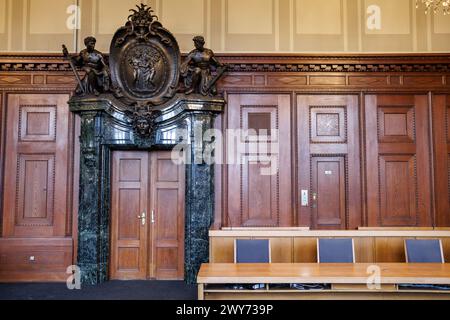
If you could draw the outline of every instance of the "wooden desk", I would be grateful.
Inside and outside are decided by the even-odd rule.
[[[425,284],[450,285],[450,264],[409,264],[403,263],[385,264],[288,264],[203,264],[197,278],[199,300],[208,299],[222,299],[226,300],[243,299],[342,299],[450,299],[450,291],[428,290],[407,290],[399,288],[399,284]],[[272,289],[270,284],[294,284],[292,283],[313,284],[331,284],[331,290],[311,290],[305,291],[287,288],[283,289]],[[381,286],[377,289],[369,289],[367,285],[368,279],[373,273],[369,268],[375,265],[380,268]],[[226,288],[226,284],[258,284],[266,284],[266,290],[234,290]]]

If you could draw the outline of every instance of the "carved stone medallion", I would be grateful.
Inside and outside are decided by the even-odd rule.
[[[149,105],[160,105],[174,96],[178,88],[181,59],[181,54],[176,40],[172,34],[162,26],[157,17],[152,14],[152,9],[142,4],[129,16],[127,24],[117,31],[112,41],[110,49],[110,64],[112,81],[115,87],[119,88],[128,105],[144,102]]]

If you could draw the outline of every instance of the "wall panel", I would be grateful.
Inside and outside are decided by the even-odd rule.
[[[285,143],[291,140],[291,117],[292,109],[290,95],[229,95],[228,116],[228,129],[247,130],[252,129],[260,135],[245,138],[239,134],[236,142],[241,145],[244,152],[237,152],[232,155],[233,164],[228,165],[227,199],[228,209],[228,215],[224,222],[233,226],[264,227],[291,226],[293,222],[293,214],[291,188],[292,181],[291,156],[291,143]],[[267,139],[270,150],[263,153],[258,150],[254,138]],[[272,153],[271,144],[275,144],[280,153]]]
[[[450,50],[450,17],[441,13],[425,16],[423,6],[416,9],[414,0],[261,0],[142,0],[141,2],[152,6],[163,25],[173,32],[177,38],[183,52],[189,52],[192,48],[192,36],[199,34],[205,36],[208,46],[217,52],[417,52],[445,52]],[[60,52],[60,44],[65,42],[71,50],[78,51],[84,47],[83,38],[91,34],[98,38],[98,48],[108,53],[112,34],[125,23],[129,9],[134,8],[137,2],[128,0],[79,0],[81,19],[81,29],[77,32],[66,27],[66,22],[71,19],[72,12],[67,12],[67,6],[78,2],[75,0],[0,0],[0,13],[4,15],[0,21],[0,50],[11,52],[23,51]],[[368,28],[373,16],[372,5],[380,9],[379,20],[381,24],[375,28]]]
[[[11,6],[9,2],[6,0],[0,0],[0,50],[5,51],[9,50],[8,46],[8,42],[9,22],[11,18],[10,15],[10,10]]]
[[[66,236],[66,220],[70,209],[68,198],[69,182],[68,178],[69,164],[69,112],[66,104],[69,95],[8,95],[7,106],[6,151],[10,156],[5,159],[5,169],[8,174],[5,179],[3,199],[4,207],[4,215],[3,236],[14,237],[39,237]]]
[[[405,226],[425,227],[433,225],[430,190],[431,186],[430,165],[430,155],[429,108],[427,96],[423,95],[396,96],[392,95],[369,95],[365,97],[366,111],[366,128],[367,162],[366,166],[367,178],[367,200],[369,226],[382,226],[386,227]]]
[[[450,225],[450,133],[449,129],[450,121],[450,97],[445,95],[437,95],[433,97],[432,119],[433,123],[434,151],[434,167],[435,195],[436,207],[435,205],[436,215],[435,220],[436,226],[443,227]]]

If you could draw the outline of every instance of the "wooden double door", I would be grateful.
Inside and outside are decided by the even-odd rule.
[[[115,151],[112,158],[111,237],[111,248],[110,273],[111,279],[122,280],[142,280],[146,279],[165,280],[182,280],[184,276],[184,253],[185,173],[184,166],[175,164],[171,158],[171,152],[132,152]]]

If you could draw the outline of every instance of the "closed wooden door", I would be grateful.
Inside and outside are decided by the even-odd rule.
[[[297,200],[299,216],[298,224],[304,226],[311,226],[315,229],[354,229],[361,225],[362,221],[361,212],[361,188],[360,151],[358,97],[343,95],[299,95],[297,99],[298,147],[297,164],[298,170],[298,185]]]
[[[177,165],[172,161],[170,152],[118,152],[113,153],[112,173],[111,240],[111,254],[110,267],[112,279],[127,280],[137,279],[182,280],[184,276],[184,170],[183,165]]]
[[[366,108],[367,181],[368,217],[369,226],[392,227],[401,226],[424,227],[433,225],[431,209],[431,178],[429,122],[428,95],[367,95],[365,100]]]
[[[154,152],[151,157],[151,218],[154,222],[151,226],[152,239],[150,277],[158,279],[184,279],[184,248],[185,206],[184,169],[182,165],[177,165],[172,161],[170,152]]]

